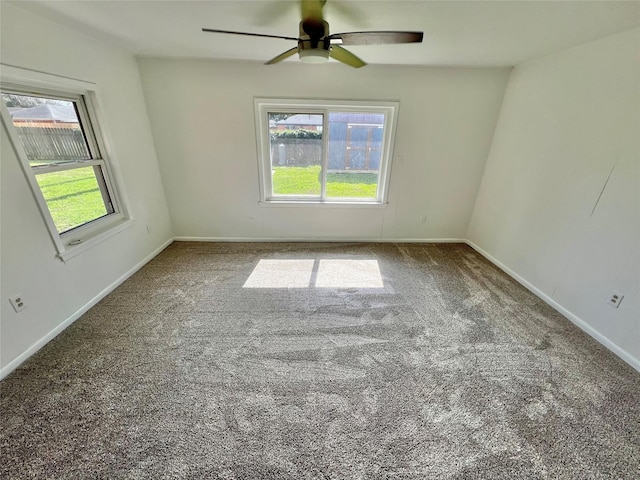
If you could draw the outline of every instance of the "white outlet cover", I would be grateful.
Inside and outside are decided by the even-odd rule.
[[[10,302],[15,312],[18,313],[25,309],[26,308],[26,304],[22,295],[18,294],[9,298],[9,302]]]
[[[624,297],[624,295],[619,292],[616,291],[612,291],[607,300],[608,305],[609,305],[614,308],[618,308],[620,304]]]

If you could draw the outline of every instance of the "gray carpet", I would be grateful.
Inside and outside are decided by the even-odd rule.
[[[242,244],[174,243],[1,383],[0,473],[2,478],[387,479],[640,479],[640,375],[465,245],[346,244]],[[375,259],[382,281],[376,287]]]

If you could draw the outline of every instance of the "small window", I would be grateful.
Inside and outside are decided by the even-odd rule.
[[[1,95],[4,104],[3,119],[17,154],[20,159],[58,249],[58,253],[62,254],[71,246],[79,244],[100,229],[123,217],[109,171],[109,167],[102,151],[102,142],[94,126],[95,121],[85,95],[59,92],[39,92],[30,87],[28,92],[21,91],[19,87],[8,87],[3,86]]]
[[[380,204],[385,202],[397,108],[397,103],[332,102],[284,100],[280,101],[256,99],[256,126],[258,133],[262,190],[262,200],[266,202]]]

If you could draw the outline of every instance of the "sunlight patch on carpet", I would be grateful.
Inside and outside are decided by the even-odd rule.
[[[261,259],[243,286],[243,288],[307,288],[309,287],[314,264],[314,259]]]
[[[382,288],[384,287],[377,260],[359,260],[327,259],[325,260],[320,260],[318,270],[315,286],[319,288]]]
[[[355,288],[368,289],[384,288],[383,282],[378,263],[376,259],[324,259],[320,260],[308,259],[261,259],[256,266],[242,288],[322,288],[345,289]]]

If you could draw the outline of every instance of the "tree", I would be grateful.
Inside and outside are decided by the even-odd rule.
[[[272,121],[277,122],[283,120],[285,120],[292,116],[297,115],[294,113],[269,113],[269,120]]]
[[[63,104],[69,104],[69,102],[64,100],[51,99],[32,96],[7,93],[2,93],[2,98],[7,107],[28,108],[44,104],[54,104],[58,105]]]

